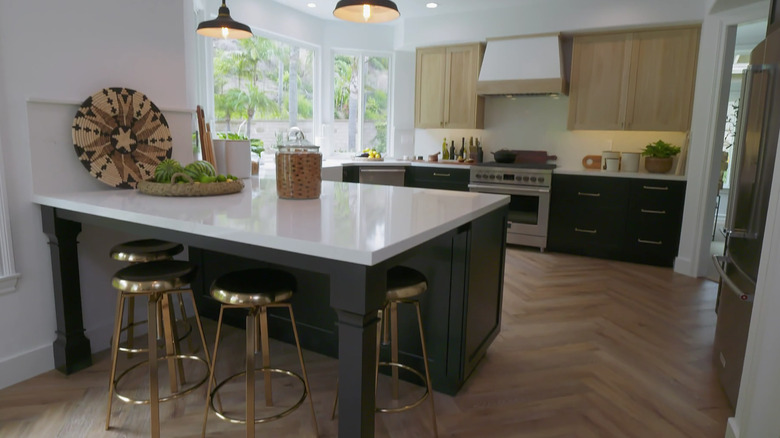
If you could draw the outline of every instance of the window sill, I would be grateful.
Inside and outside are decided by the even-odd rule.
[[[0,277],[0,295],[7,294],[12,292],[16,290],[17,281],[21,274],[11,274],[13,275],[4,276]]]

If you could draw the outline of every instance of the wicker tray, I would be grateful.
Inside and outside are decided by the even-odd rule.
[[[241,192],[245,184],[240,180],[221,182],[204,183],[194,182],[186,175],[177,173],[175,176],[182,175],[191,181],[184,183],[160,183],[152,181],[142,181],[138,183],[137,188],[140,192],[148,195],[159,196],[181,197],[212,196],[229,194]]]

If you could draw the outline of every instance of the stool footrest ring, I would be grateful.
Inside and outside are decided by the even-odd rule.
[[[208,372],[209,366],[206,360],[197,356],[181,355],[168,355],[157,357],[157,362],[170,359],[193,360],[204,364],[206,368],[206,372],[202,379],[192,386],[166,396],[159,398],[159,402],[166,402],[183,396],[193,391],[205,383],[208,378]],[[120,374],[117,377],[113,383],[114,389],[114,393],[122,402],[138,405],[150,404],[150,399],[137,399],[121,394],[118,389],[118,385],[122,378],[135,369],[148,364],[149,360],[147,359],[131,366]]]
[[[376,412],[387,413],[394,413],[403,412],[415,408],[427,399],[430,394],[428,390],[427,381],[423,374],[415,369],[403,364],[392,362],[379,362],[378,366],[395,367],[403,369],[416,375],[420,380],[425,391],[416,401],[406,405],[394,408],[387,408],[376,406]]]
[[[303,387],[303,391],[301,397],[293,406],[278,414],[266,417],[258,418],[254,418],[254,423],[257,424],[269,422],[283,418],[298,408],[304,401],[308,394],[305,383],[302,377],[292,371],[273,368],[255,368],[255,372],[262,372],[267,371],[278,374],[283,374],[298,379]],[[223,410],[217,409],[214,405],[214,399],[218,392],[224,385],[233,380],[246,374],[246,370],[232,375],[221,382],[213,389],[209,397],[210,407],[220,419],[235,424],[246,424],[246,419],[231,417],[225,414]]]

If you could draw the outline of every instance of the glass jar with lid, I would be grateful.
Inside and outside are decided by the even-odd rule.
[[[278,146],[276,154],[276,177],[277,193],[280,198],[289,199],[314,199],[319,198],[321,191],[321,179],[322,157],[318,146],[312,145],[306,141],[301,131],[297,128],[291,128],[286,142]]]

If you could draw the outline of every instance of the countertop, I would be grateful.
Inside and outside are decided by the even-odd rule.
[[[451,160],[438,161],[416,160],[400,160],[388,159],[383,161],[365,160],[353,160],[340,162],[342,166],[413,166],[436,167],[459,168],[469,169],[473,163],[462,163]]]
[[[322,196],[312,200],[287,200],[276,197],[276,180],[253,177],[245,180],[245,186],[241,193],[209,197],[156,197],[143,194],[135,190],[111,189],[61,194],[34,194],[33,201],[38,204],[136,223],[152,225],[222,239],[364,265],[376,264],[509,203],[509,196],[477,193],[322,181]]]

